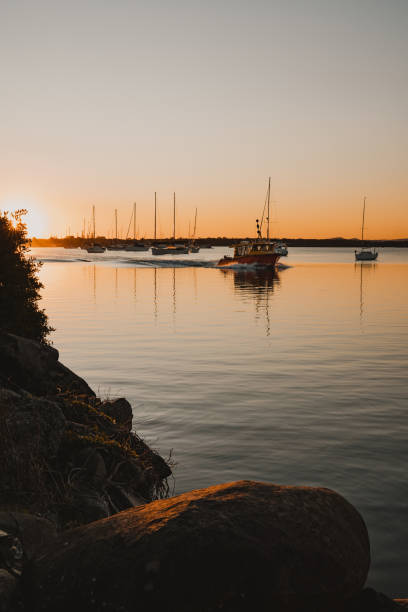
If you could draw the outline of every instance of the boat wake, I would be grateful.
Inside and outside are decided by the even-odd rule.
[[[160,259],[156,258],[152,259],[148,258],[144,259],[132,259],[121,259],[118,263],[135,267],[160,268],[213,268],[217,266],[218,260],[214,261],[193,259]]]

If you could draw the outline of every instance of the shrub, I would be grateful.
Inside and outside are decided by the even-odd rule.
[[[26,254],[30,245],[27,235],[27,230],[22,218],[26,214],[26,210],[19,210],[14,213],[0,212],[0,331],[12,333],[46,343],[46,337],[54,329],[49,326],[46,314],[38,305],[42,285],[37,276],[40,264]]]

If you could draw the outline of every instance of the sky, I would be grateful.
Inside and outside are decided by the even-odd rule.
[[[408,0],[165,0],[97,0],[1,0],[0,9],[0,210],[27,207],[29,232],[38,237],[81,233],[84,223],[87,230],[95,206],[97,235],[114,233],[114,209],[118,210],[119,233],[126,235],[134,201],[137,205],[138,236],[153,235],[154,192],[158,192],[158,234],[171,235],[173,191],[177,199],[177,235],[187,235],[197,207],[197,236],[255,236],[255,219],[262,214],[269,175],[271,179],[271,234],[283,237],[352,237],[360,235],[363,197],[367,196],[366,235],[370,238],[408,238]]]

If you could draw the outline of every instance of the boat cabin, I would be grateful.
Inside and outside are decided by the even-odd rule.
[[[274,252],[275,243],[265,240],[258,240],[256,241],[244,241],[234,246],[234,257],[244,256],[252,254],[258,254],[256,255],[266,254],[270,254]]]

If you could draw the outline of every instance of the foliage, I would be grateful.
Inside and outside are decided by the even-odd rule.
[[[40,266],[33,258],[26,255],[30,245],[27,235],[27,230],[22,218],[27,211],[19,210],[14,213],[0,212],[0,331],[9,332],[45,343],[47,335],[54,329],[49,326],[45,312],[38,307],[42,285],[37,276]]]

